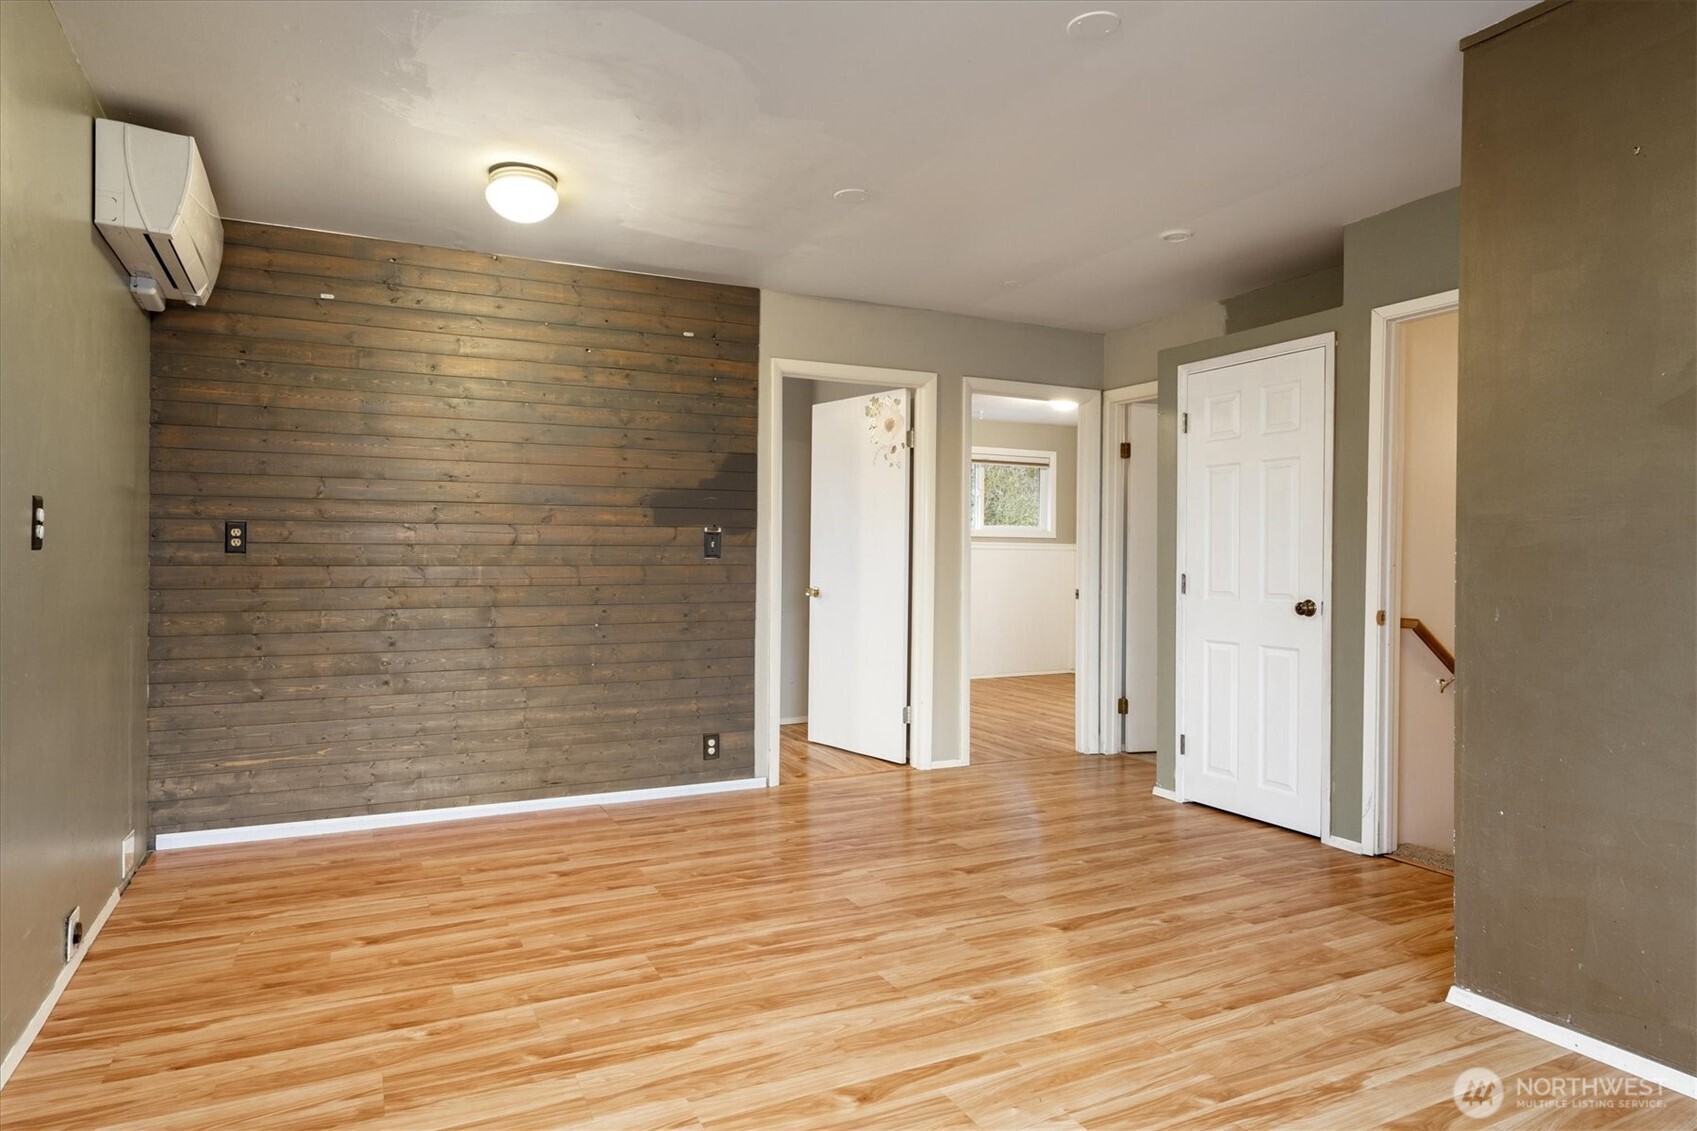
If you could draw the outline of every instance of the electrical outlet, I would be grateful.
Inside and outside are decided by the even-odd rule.
[[[123,839],[121,844],[120,879],[127,879],[134,869],[136,857],[136,843],[137,839],[135,831],[131,830]]]
[[[716,734],[703,734],[702,739],[702,756],[704,760],[714,760],[720,757],[720,736]]]
[[[224,549],[227,554],[245,554],[248,540],[248,532],[247,523],[239,521],[225,522],[225,542]]]
[[[64,923],[64,961],[68,963],[73,959],[83,940],[83,927],[80,911],[80,906],[76,906],[68,914]]]
[[[703,536],[703,559],[717,559],[722,557],[722,531],[720,527],[714,526],[704,527]]]
[[[44,548],[45,528],[44,498],[40,496],[32,496],[31,509],[31,533],[30,550],[40,550]]]

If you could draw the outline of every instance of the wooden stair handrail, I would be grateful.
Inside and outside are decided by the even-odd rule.
[[[1454,654],[1447,649],[1430,629],[1418,618],[1402,617],[1400,623],[1401,628],[1412,630],[1415,634],[1452,675],[1456,672]]]

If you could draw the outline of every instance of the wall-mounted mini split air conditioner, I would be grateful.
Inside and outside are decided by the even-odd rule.
[[[222,262],[223,232],[217,208],[194,138],[98,118],[95,123],[94,223],[130,275],[131,294],[144,310],[162,311],[167,298],[201,306],[209,297]]]

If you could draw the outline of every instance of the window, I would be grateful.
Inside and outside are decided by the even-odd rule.
[[[975,536],[995,537],[1055,538],[1054,507],[1054,474],[1056,454],[1052,452],[973,447],[970,486],[970,514],[972,531]]]

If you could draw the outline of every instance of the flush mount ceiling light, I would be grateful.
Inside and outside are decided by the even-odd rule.
[[[502,217],[516,223],[531,224],[545,219],[554,213],[559,203],[558,181],[554,174],[543,168],[525,163],[507,162],[492,166],[489,170],[485,197],[491,208]]]
[[[1195,233],[1191,230],[1180,228],[1173,228],[1161,232],[1159,237],[1162,241],[1170,243],[1182,243],[1191,239]]]
[[[1121,27],[1121,17],[1112,11],[1098,10],[1081,14],[1071,19],[1066,26],[1066,34],[1071,38],[1078,40],[1096,40],[1105,38],[1115,33]]]
[[[840,203],[857,204],[869,200],[870,194],[867,189],[851,187],[838,190],[833,194],[833,199]]]

